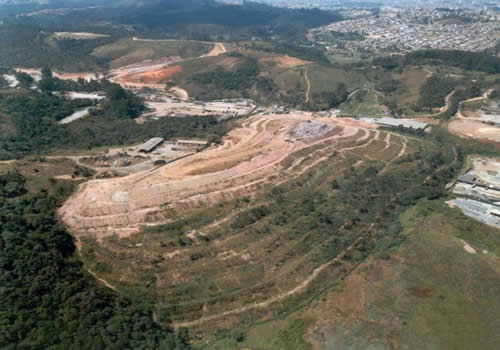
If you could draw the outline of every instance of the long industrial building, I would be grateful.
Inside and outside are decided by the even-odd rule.
[[[152,138],[139,147],[139,152],[142,152],[147,153],[151,152],[157,147],[164,141],[164,139],[159,137],[155,137],[157,138]]]
[[[376,121],[374,122],[378,125],[386,127],[401,127],[409,129],[418,130],[424,130],[428,125],[427,123],[419,122],[409,119],[403,119],[387,117],[383,117],[379,119],[374,120]]]

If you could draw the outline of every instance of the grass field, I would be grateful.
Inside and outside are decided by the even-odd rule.
[[[327,91],[335,91],[340,83],[344,83],[347,87],[348,91],[353,91],[368,84],[367,79],[363,73],[357,71],[323,66],[322,65],[314,64],[308,70],[308,75],[311,82],[311,89],[312,94]]]
[[[346,102],[340,106],[341,112],[343,115],[358,116],[364,116],[368,117],[375,116],[382,116],[386,115],[383,107],[384,103],[384,97],[380,96],[382,95],[372,90],[361,90],[355,94]]]
[[[93,50],[92,55],[98,58],[106,60],[110,62],[110,68],[116,68],[146,60],[153,60],[165,57],[174,56],[178,56],[185,58],[197,57],[209,51],[213,45],[205,43],[193,41],[176,40],[168,41],[147,41],[133,40],[133,38],[126,38],[110,44],[98,47]]]
[[[74,191],[77,184],[81,183],[86,180],[82,175],[90,175],[93,173],[77,165],[73,161],[66,159],[54,159],[39,157],[32,157],[14,161],[0,162],[0,173],[9,171],[18,172],[24,176],[27,180],[27,190],[32,193],[38,193],[42,190],[46,191],[51,195],[57,198],[64,198]]]

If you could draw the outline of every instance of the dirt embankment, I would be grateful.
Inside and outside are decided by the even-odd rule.
[[[202,57],[213,57],[227,52],[225,45],[222,43],[215,43],[214,46],[211,51],[201,56]]]

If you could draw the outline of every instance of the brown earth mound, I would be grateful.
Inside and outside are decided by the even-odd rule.
[[[163,83],[172,78],[173,76],[182,72],[182,68],[179,66],[173,66],[171,67],[165,67],[144,72],[133,74],[124,75],[118,79],[121,83],[127,84],[132,83],[139,83],[154,84]]]

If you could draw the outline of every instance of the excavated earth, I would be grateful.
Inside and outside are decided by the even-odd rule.
[[[287,169],[283,168],[283,160],[293,153],[320,144],[339,144],[344,140],[352,139],[362,142],[368,141],[371,125],[348,119],[323,119],[319,121],[309,113],[298,112],[285,115],[257,115],[243,121],[239,127],[234,129],[225,136],[221,145],[211,147],[199,153],[149,171],[144,171],[120,178],[92,180],[81,185],[79,189],[61,208],[59,214],[72,233],[77,237],[90,236],[100,240],[104,237],[115,234],[125,237],[139,231],[141,225],[166,223],[193,209],[211,206],[218,202],[250,195],[266,184],[283,182],[290,176],[296,176],[306,169],[295,169],[298,164],[293,164]]]

